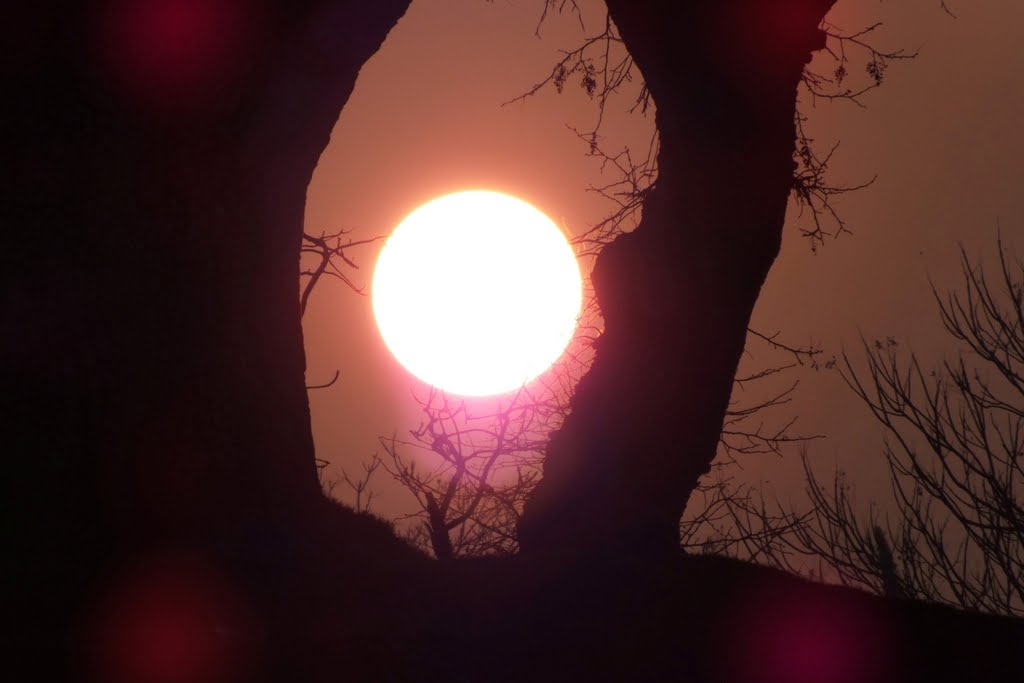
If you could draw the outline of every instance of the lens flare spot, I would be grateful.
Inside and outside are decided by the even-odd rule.
[[[201,563],[183,558],[161,558],[125,576],[110,590],[97,615],[93,631],[98,671],[102,679],[114,683],[211,683],[237,680],[249,661],[247,625],[250,621],[238,596],[218,573]]]
[[[238,0],[111,0],[102,14],[98,34],[98,49],[108,76],[121,91],[143,105],[162,109],[187,107],[207,100],[235,74],[245,58],[245,46],[251,41],[255,23],[255,12]]]

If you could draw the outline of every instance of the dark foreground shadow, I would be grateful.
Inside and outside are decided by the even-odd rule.
[[[571,560],[535,557],[436,563],[397,540],[385,523],[326,501],[304,522],[250,530],[208,546],[159,552],[110,577],[71,636],[69,654],[56,637],[37,657],[67,657],[69,679],[164,683],[224,681],[680,681],[775,683],[842,683],[1024,680],[1024,622],[967,614],[938,606],[879,598],[854,590],[820,585],[762,567],[717,557],[680,557],[643,561],[620,556]]]

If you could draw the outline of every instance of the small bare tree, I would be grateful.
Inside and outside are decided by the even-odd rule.
[[[885,429],[883,453],[889,469],[893,500],[888,508],[873,506],[863,518],[844,476],[840,472],[829,487],[822,483],[804,459],[812,514],[786,516],[788,549],[819,556],[841,582],[865,586],[880,593],[947,603],[973,610],[1016,616],[1024,615],[1024,262],[1008,255],[999,239],[999,273],[994,277],[975,266],[961,248],[962,288],[943,294],[932,288],[944,328],[960,346],[958,357],[926,370],[913,353],[901,360],[897,343],[891,338],[863,344],[867,370],[857,370],[849,356],[844,354],[840,370],[847,383]]]
[[[512,554],[517,548],[515,532],[525,499],[539,476],[539,455],[551,417],[544,409],[546,402],[524,388],[489,409],[477,414],[465,401],[434,390],[420,403],[425,420],[405,438],[393,437],[380,439],[385,453],[383,468],[415,497],[419,510],[405,518],[418,522],[409,529],[410,540],[443,560],[456,557]]]
[[[383,468],[415,497],[419,510],[398,521],[415,521],[408,533],[411,541],[441,559],[488,555],[509,555],[518,549],[516,530],[524,503],[541,476],[542,454],[550,434],[564,421],[573,387],[590,362],[599,322],[592,296],[586,296],[576,331],[562,357],[540,379],[505,396],[493,399],[463,399],[433,388],[419,401],[422,415],[420,424],[403,436],[381,437]]]

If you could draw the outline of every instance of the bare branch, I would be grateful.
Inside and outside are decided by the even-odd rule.
[[[334,233],[316,236],[303,232],[303,241],[300,251],[300,257],[313,256],[317,259],[314,266],[310,268],[303,268],[300,272],[300,278],[308,278],[303,287],[300,296],[300,311],[303,316],[313,289],[323,276],[333,277],[341,281],[357,293],[364,294],[364,288],[353,281],[341,265],[351,269],[358,269],[358,264],[346,254],[346,250],[372,243],[382,239],[380,236],[361,240],[353,240],[347,237],[351,231],[340,230]]]
[[[961,251],[962,287],[943,296],[933,289],[942,321],[952,337],[963,344],[966,352],[932,370],[925,370],[914,353],[902,361],[898,342],[891,338],[863,342],[866,370],[858,371],[848,355],[843,355],[842,377],[885,429],[887,437],[882,451],[889,469],[894,507],[890,515],[880,518],[873,509],[864,523],[840,472],[830,494],[822,487],[805,461],[808,490],[815,514],[796,534],[794,545],[823,558],[845,582],[865,586],[880,592],[949,603],[968,609],[1008,615],[1024,615],[1024,379],[1024,266],[1019,259],[1009,260],[999,238],[999,276],[992,280]]]

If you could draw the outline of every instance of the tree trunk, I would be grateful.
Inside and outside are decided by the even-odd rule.
[[[3,399],[15,486],[7,500],[15,534],[16,579],[40,589],[22,592],[25,613],[46,623],[46,601],[64,613],[114,553],[254,530],[270,519],[292,516],[319,499],[305,387],[297,276],[307,184],[362,65],[378,48],[410,0],[249,3],[225,2],[82,3],[60,13],[42,2],[9,18],[19,36],[9,48],[9,92],[15,95],[4,116],[4,139],[16,147],[5,162],[19,173],[7,181],[4,225],[16,231],[3,254]]]
[[[714,457],[752,309],[778,250],[794,168],[796,89],[811,53],[825,44],[818,27],[834,0],[692,2],[667,4],[648,0],[608,0],[609,11],[654,100],[660,143],[657,180],[645,201],[640,226],[605,248],[592,274],[605,325],[592,369],[579,383],[568,419],[549,444],[541,482],[527,507],[519,530],[523,551],[553,553],[670,553],[678,550],[678,523],[687,500]]]

